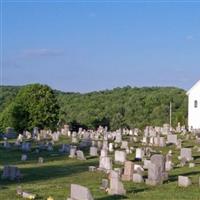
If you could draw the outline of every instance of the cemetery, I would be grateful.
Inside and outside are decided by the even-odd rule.
[[[199,111],[198,101],[193,98],[196,88],[200,89],[199,81],[189,92],[188,117],[184,118],[185,114],[180,116],[183,104],[175,103],[177,97],[180,102],[184,101],[176,93],[177,89],[165,89],[173,92],[174,110],[171,117],[171,104],[167,106],[169,100],[161,99],[168,110],[162,118],[156,113],[157,120],[152,119],[147,115],[143,115],[143,122],[138,124],[139,120],[129,120],[125,123],[124,119],[119,118],[113,122],[114,116],[110,115],[109,127],[100,121],[94,126],[82,126],[76,123],[60,123],[62,116],[58,115],[62,110],[55,94],[49,87],[37,84],[29,85],[21,89],[17,95],[0,116],[0,156],[0,199],[7,200],[15,199],[72,200],[112,200],[119,199],[156,200],[183,199],[192,200],[200,198],[200,131],[199,120],[193,106]],[[146,98],[152,95],[150,91],[157,92],[161,89],[147,89]],[[135,95],[137,89],[128,88]],[[144,89],[140,89],[139,95],[143,94]],[[41,97],[41,93],[43,93],[42,101],[38,101]],[[188,119],[190,126],[185,125]],[[150,125],[156,122],[161,125]],[[146,99],[143,103],[151,103]],[[114,101],[109,101],[111,107]],[[177,122],[178,117],[183,121]],[[118,101],[115,105],[121,106]],[[83,113],[89,112],[86,108]],[[140,113],[146,108],[142,107]],[[127,91],[126,87],[121,91]],[[152,106],[152,113],[155,108]]]
[[[32,132],[25,131],[15,138],[13,129],[13,138],[2,137],[0,144],[0,171],[1,175],[0,190],[0,199],[52,199],[85,200],[138,199],[175,199],[179,200],[184,199],[199,199],[200,195],[200,150],[199,137],[196,132],[188,131],[185,126],[179,124],[173,128],[168,124],[165,124],[161,127],[146,126],[143,130],[138,128],[132,129],[123,128],[115,131],[110,131],[105,127],[99,126],[98,130],[86,130],[80,127],[77,132],[73,131],[66,125],[55,132],[48,130],[40,130],[35,127]],[[11,130],[7,129],[8,130],[12,136]]]

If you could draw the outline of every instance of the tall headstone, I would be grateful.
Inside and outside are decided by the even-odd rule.
[[[120,180],[119,173],[115,171],[112,170],[110,174],[110,188],[108,189],[108,193],[111,195],[125,195],[126,193],[125,189],[124,188],[123,184]]]
[[[122,176],[122,180],[127,181],[133,180],[132,179],[132,178],[134,170],[134,163],[131,161],[126,161],[124,167],[124,174]]]

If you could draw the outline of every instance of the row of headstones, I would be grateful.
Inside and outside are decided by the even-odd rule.
[[[126,161],[124,167],[124,171],[123,175],[119,169],[112,170],[112,167],[110,166],[109,174],[110,184],[107,183],[109,182],[105,179],[102,180],[102,188],[107,190],[109,194],[116,195],[122,195],[126,194],[126,190],[124,188],[123,184],[120,180],[120,176],[124,181],[129,181],[131,180],[136,183],[140,183],[144,181],[143,175],[144,169],[136,165],[137,166],[136,168],[134,163],[130,161]],[[163,155],[161,155],[157,154],[152,156],[147,168],[148,170],[148,177],[145,181],[146,185],[151,185],[155,186],[156,185],[161,184],[168,179],[168,173],[166,172],[165,163],[165,159]],[[189,178],[185,176],[179,176],[178,179],[178,186],[182,186],[185,187],[190,186],[191,182]]]

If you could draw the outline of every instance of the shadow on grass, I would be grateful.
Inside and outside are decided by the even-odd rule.
[[[143,192],[148,190],[148,188],[141,188],[139,189],[135,189],[132,191],[131,192],[135,191],[134,192],[134,193],[138,193]]]
[[[96,200],[119,200],[128,199],[126,196],[122,195],[115,195],[111,196],[103,197],[95,199]]]
[[[95,165],[98,163],[94,160],[89,162],[87,161],[82,162],[76,160],[76,162],[63,164],[59,165],[36,165],[36,167],[26,168],[20,168],[21,172],[23,176],[22,181],[21,179],[20,183],[24,183],[37,181],[39,180],[43,181],[44,180],[48,180],[61,177],[67,177],[76,174],[88,171],[88,167],[91,165]],[[9,181],[5,180],[1,182],[5,185],[9,185],[15,183],[17,182],[15,181]]]
[[[194,160],[200,159],[200,156],[193,156]]]
[[[200,173],[200,171],[196,171],[192,172],[182,173],[174,175],[170,175],[168,181],[173,182],[178,180],[178,176],[186,176],[199,175]]]

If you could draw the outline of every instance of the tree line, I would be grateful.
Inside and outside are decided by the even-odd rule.
[[[146,87],[140,88],[127,86],[122,88],[115,88],[111,90],[97,91],[84,94],[78,93],[67,93],[51,89],[49,86],[37,84],[32,84],[22,87],[6,86],[2,86],[1,91],[2,91],[0,107],[0,130],[4,132],[6,127],[14,127],[17,131],[21,131],[25,129],[30,130],[34,127],[55,129],[60,126],[66,123],[70,125],[71,128],[76,129],[79,127],[94,129],[98,127],[99,125],[106,126],[111,130],[115,130],[122,127],[133,128],[135,127],[142,128],[148,125],[159,126],[169,122],[169,106],[172,101],[172,122],[174,126],[179,122],[186,125],[187,119],[187,99],[186,92],[182,89],[171,87]]]

